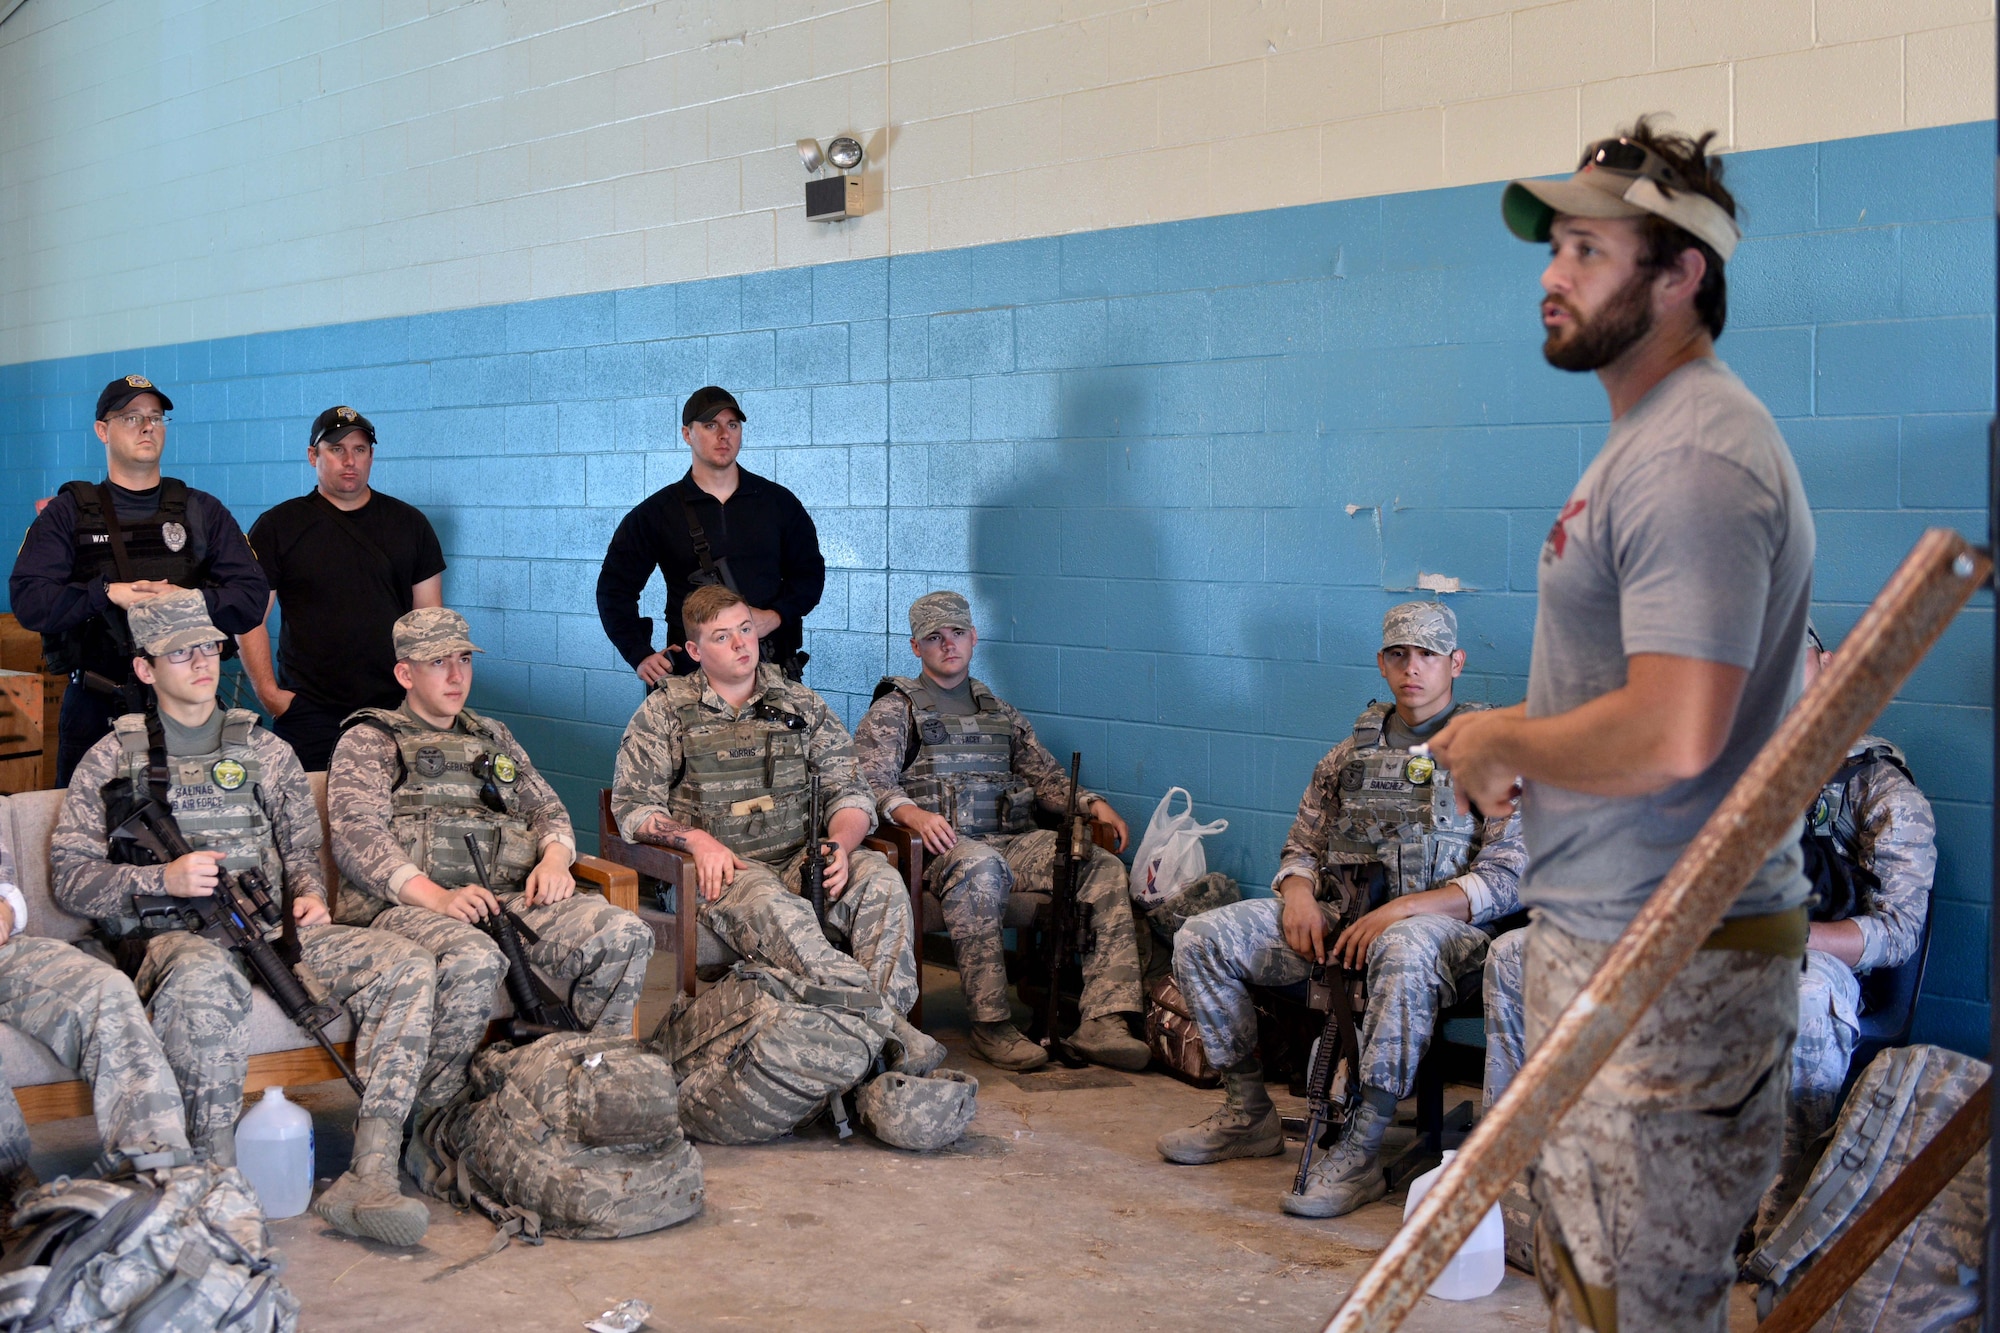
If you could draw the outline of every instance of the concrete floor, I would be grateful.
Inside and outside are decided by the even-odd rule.
[[[926,975],[927,1027],[953,1050],[948,1063],[980,1078],[979,1114],[956,1148],[931,1156],[899,1152],[860,1134],[843,1145],[817,1126],[787,1140],[751,1148],[702,1147],[708,1206],[698,1218],[666,1231],[622,1241],[551,1241],[483,1257],[494,1231],[484,1219],[432,1202],[432,1227],[420,1248],[405,1252],[340,1235],[309,1214],[271,1224],[309,1331],[574,1329],[626,1297],[650,1301],[653,1329],[967,1330],[1012,1329],[1310,1330],[1320,1327],[1399,1225],[1402,1194],[1327,1223],[1288,1218],[1277,1206],[1296,1159],[1260,1159],[1192,1169],[1163,1164],[1151,1146],[1160,1131],[1199,1120],[1218,1097],[1162,1075],[1111,1075],[1116,1087],[1028,1091],[965,1052],[963,1007],[953,972],[931,968]],[[1511,1269],[1496,1294],[1472,1303],[1425,1300],[1403,1327],[1414,1331],[1545,1329],[1547,1315],[1533,1280]],[[321,1175],[345,1167],[356,1100],[343,1082],[287,1091],[314,1112]],[[90,1120],[37,1126],[35,1167],[45,1178],[86,1164],[97,1149]],[[656,967],[641,1011],[645,1031],[671,1000],[665,968]],[[1731,1327],[1753,1328],[1746,1288],[1739,1288]],[[1299,1107],[1273,1086],[1288,1115]]]

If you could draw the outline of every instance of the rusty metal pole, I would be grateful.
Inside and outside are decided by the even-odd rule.
[[[1802,698],[1704,825],[1585,987],[1570,1003],[1502,1098],[1326,1326],[1325,1333],[1386,1333],[1398,1327],[1506,1186],[1534,1156],[1548,1128],[1558,1122],[1639,1017],[1686,964],[1838,764],[1991,570],[1986,554],[1953,530],[1927,530],[1850,634],[1811,692]]]

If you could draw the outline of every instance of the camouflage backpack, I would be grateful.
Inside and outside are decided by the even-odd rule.
[[[1794,1204],[1745,1265],[1747,1275],[1761,1281],[1757,1301],[1762,1319],[1889,1185],[1990,1075],[1986,1063],[1936,1047],[1920,1045],[1883,1051],[1868,1065],[1844,1104],[1828,1145]],[[1976,1328],[1987,1194],[1987,1155],[1983,1147],[1814,1327],[1832,1333],[1848,1330]]]
[[[704,1196],[701,1158],[680,1130],[675,1076],[668,1062],[634,1038],[558,1032],[522,1047],[490,1046],[476,1056],[472,1069],[473,1101],[451,1107],[425,1125],[423,1135],[430,1160],[418,1180],[428,1192],[455,1204],[482,1208],[507,1233],[538,1242],[542,1234],[579,1238],[615,1238],[651,1232],[683,1221],[701,1212]]]
[[[270,1245],[264,1219],[248,1181],[234,1168],[194,1165],[147,1172],[119,1181],[62,1178],[24,1194],[12,1222],[23,1233],[0,1262],[0,1328],[12,1333],[51,1329],[61,1333],[107,1333],[115,1329],[143,1329],[151,1333],[200,1333],[225,1327],[245,1333],[291,1333],[298,1328],[299,1303],[278,1279],[284,1255]]]
[[[722,980],[695,998],[681,997],[650,1039],[654,1047],[670,1059],[680,1078],[680,1122],[688,1134],[699,1141],[723,1144],[759,1143],[782,1137],[829,1106],[844,1125],[844,1094],[868,1076],[893,1030],[887,1007],[875,992],[821,986],[775,969],[740,963]]]

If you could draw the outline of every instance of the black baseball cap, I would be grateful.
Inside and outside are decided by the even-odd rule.
[[[316,417],[312,426],[310,445],[314,447],[330,438],[340,437],[352,430],[362,430],[371,446],[377,442],[376,430],[366,418],[349,406],[337,406],[326,409]]]
[[[687,399],[683,409],[683,427],[698,421],[709,423],[719,411],[725,408],[733,410],[739,419],[747,422],[747,417],[735,398],[726,389],[711,385],[698,389]]]
[[[136,374],[121,377],[110,382],[101,392],[97,402],[95,419],[101,422],[142,394],[152,394],[160,400],[163,411],[172,411],[173,404],[166,394],[144,377]]]

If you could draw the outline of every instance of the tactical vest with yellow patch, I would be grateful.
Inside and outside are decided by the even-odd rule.
[[[783,678],[775,666],[758,668],[763,695],[732,721],[706,709],[700,704],[705,676],[670,677],[662,683],[682,730],[682,763],[668,801],[673,819],[711,834],[742,858],[781,867],[806,845],[809,771],[808,753],[809,721],[784,697]]]
[[[968,680],[976,712],[968,717],[940,712],[937,697],[926,680],[891,676],[878,683],[874,698],[893,692],[903,699],[909,712],[910,724],[903,765],[902,787],[906,795],[924,810],[946,817],[957,831],[974,836],[1021,833],[1033,826],[1034,790],[1013,772],[1013,722],[990,689],[977,679]]]
[[[1427,758],[1385,745],[1384,730],[1392,705],[1372,702],[1355,721],[1353,752],[1340,774],[1340,807],[1331,824],[1326,863],[1333,877],[1350,879],[1366,896],[1366,905],[1434,888],[1465,871],[1472,862],[1479,818],[1457,812],[1450,776]],[[1486,705],[1462,703],[1459,712],[1481,711]]]
[[[350,724],[374,726],[386,732],[398,746],[398,774],[392,785],[390,827],[401,848],[425,875],[444,888],[460,888],[479,881],[463,839],[471,833],[479,845],[491,888],[497,892],[519,891],[538,856],[527,818],[513,812],[523,757],[510,751],[487,721],[468,708],[461,711],[452,730],[441,730],[400,708],[359,710],[348,718]],[[352,923],[371,918],[388,906],[372,896],[357,891],[340,894],[340,920]]]

